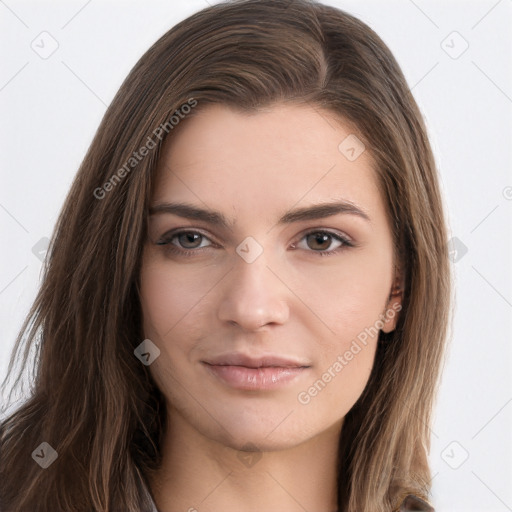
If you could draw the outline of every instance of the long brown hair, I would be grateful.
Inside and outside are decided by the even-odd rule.
[[[186,19],[162,36],[135,65],[108,109],[76,177],[59,218],[48,254],[42,286],[17,340],[4,388],[24,345],[22,370],[26,367],[30,348],[35,356],[30,397],[0,423],[0,509],[5,512],[62,511],[140,512],[150,510],[150,502],[141,485],[159,465],[166,418],[164,401],[149,372],[133,353],[144,338],[137,289],[150,195],[161,146],[172,134],[177,117],[186,124],[186,113],[209,103],[226,104],[247,112],[282,101],[303,102],[332,113],[355,126],[375,162],[375,169],[390,216],[396,251],[406,281],[398,327],[387,335],[381,334],[372,374],[362,396],[345,418],[339,445],[339,510],[345,512],[393,511],[409,492],[427,499],[430,488],[428,460],[431,415],[449,321],[451,281],[446,243],[447,233],[436,169],[422,116],[394,57],[380,38],[364,23],[341,10],[305,0],[241,0],[213,5]],[[59,455],[45,470],[32,460],[32,453],[46,441]],[[133,155],[144,146],[147,150],[141,159]]]

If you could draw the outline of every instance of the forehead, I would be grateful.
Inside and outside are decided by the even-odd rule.
[[[262,212],[279,214],[297,203],[301,205],[341,199],[359,204],[375,215],[383,215],[384,208],[371,155],[352,126],[336,118],[333,114],[308,105],[280,104],[248,114],[223,105],[214,104],[198,108],[194,116],[184,120],[165,144],[157,171],[157,176],[152,202],[174,201],[201,203],[226,211],[231,215]]]

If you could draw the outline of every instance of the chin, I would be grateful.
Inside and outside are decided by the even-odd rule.
[[[223,444],[235,450],[243,452],[270,452],[286,450],[293,448],[308,440],[308,436],[293,436],[285,430],[278,435],[269,436],[268,432],[260,431],[253,429],[247,429],[245,430],[238,430],[233,433],[232,437],[223,440]]]
[[[226,429],[211,425],[215,431],[214,435],[218,441],[234,449],[244,451],[261,451],[270,452],[292,448],[314,437],[329,428],[330,424],[324,425],[317,422],[312,423],[311,419],[295,417],[297,410],[281,408],[279,414],[263,413],[257,415],[245,414],[232,413],[227,418],[218,418]]]

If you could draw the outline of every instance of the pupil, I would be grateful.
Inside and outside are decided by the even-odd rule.
[[[184,233],[186,234],[181,234],[179,237],[179,241],[182,246],[186,248],[194,248],[199,246],[201,241],[201,235],[200,235],[196,233]]]
[[[320,233],[318,234],[313,234],[308,236],[308,246],[312,249],[327,249],[330,244],[330,234],[324,234]]]

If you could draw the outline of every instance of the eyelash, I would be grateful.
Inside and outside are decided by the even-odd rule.
[[[189,229],[172,232],[163,236],[155,245],[163,246],[165,250],[178,255],[188,257],[192,257],[200,253],[204,249],[217,245],[204,234],[199,231]],[[299,242],[308,236],[314,234],[323,234],[328,235],[336,241],[341,242],[341,245],[335,249],[325,251],[306,250],[306,252],[310,252],[323,257],[332,255],[351,247],[355,247],[355,244],[351,240],[344,236],[327,230],[311,230],[301,235]],[[180,248],[171,241],[183,234],[196,234],[201,236],[211,242],[212,245],[193,249],[188,249]]]

